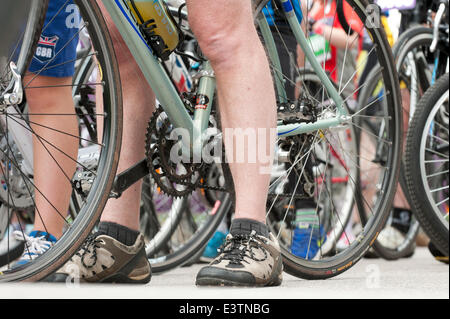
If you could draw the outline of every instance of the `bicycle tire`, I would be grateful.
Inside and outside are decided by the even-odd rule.
[[[102,146],[96,171],[98,174],[91,186],[90,191],[85,198],[85,204],[74,221],[54,246],[41,256],[23,266],[11,269],[7,269],[0,273],[0,282],[17,281],[39,281],[60,268],[79,248],[96,224],[110,195],[110,190],[114,182],[119,156],[121,141],[122,117],[122,98],[119,71],[114,52],[112,42],[109,36],[108,28],[96,3],[88,0],[75,0],[84,22],[82,27],[88,30],[94,47],[100,49],[97,56],[98,64],[101,69],[102,77],[104,108]]]
[[[446,222],[435,213],[435,208],[428,196],[430,190],[424,186],[424,168],[423,160],[422,156],[425,156],[424,142],[426,142],[426,135],[425,131],[428,122],[432,120],[437,111],[438,103],[444,103],[443,98],[448,100],[449,90],[448,84],[449,80],[449,75],[448,73],[442,77],[432,86],[427,91],[419,102],[419,106],[410,124],[410,128],[408,132],[405,158],[406,172],[408,188],[410,192],[414,211],[421,225],[426,233],[442,253],[449,255],[449,236],[448,221]],[[447,190],[448,188],[448,171],[447,173]],[[448,152],[448,140],[447,142],[447,154]],[[448,153],[447,155],[447,167],[448,165]]]
[[[344,6],[344,4],[342,0],[336,0],[336,12],[338,20],[340,24],[346,33],[347,34],[351,35],[355,33],[356,32],[349,24],[345,15]]]

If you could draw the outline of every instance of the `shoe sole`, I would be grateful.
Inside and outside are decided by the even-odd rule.
[[[146,284],[150,282],[151,278],[151,274],[146,275],[144,276],[131,278],[127,275],[125,274],[117,273],[113,275],[100,281],[100,283],[113,283],[134,284]]]
[[[117,273],[113,275],[98,281],[97,281],[91,283],[105,283],[128,284],[145,284],[149,283],[151,279],[151,275],[146,275],[141,278],[129,278],[127,274]],[[55,273],[48,276],[40,282],[64,283],[69,282],[74,283],[74,278],[68,279],[70,275],[59,273]],[[85,283],[89,283],[89,281],[82,280],[79,282]]]
[[[277,278],[269,281],[265,283],[255,284],[243,283],[229,280],[214,278],[210,277],[212,278],[205,277],[197,279],[196,284],[198,286],[217,286],[232,287],[230,286],[237,287],[264,287],[277,286],[281,285],[282,281],[279,275]]]

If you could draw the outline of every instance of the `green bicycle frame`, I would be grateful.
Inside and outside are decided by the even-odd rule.
[[[191,137],[189,148],[193,150],[194,158],[201,158],[201,144],[195,141],[201,141],[201,137],[208,125],[216,84],[213,71],[209,63],[206,62],[201,74],[197,95],[209,97],[201,108],[196,108],[193,119],[189,114],[170,78],[159,59],[153,54],[152,50],[144,39],[127,8],[122,0],[110,0],[103,3],[122,36],[149,84],[155,92],[156,96],[172,123],[175,127],[187,129]],[[307,133],[338,126],[348,121],[349,118],[344,107],[344,102],[341,96],[318,62],[294,12],[291,0],[282,0],[284,14],[294,34],[308,61],[325,87],[336,106],[336,116],[325,119],[320,119],[313,123],[303,123],[277,126],[278,136],[290,136]],[[260,15],[256,19],[267,47],[270,61],[277,69],[281,70],[279,58],[269,26],[264,16]],[[286,100],[286,95],[282,81],[276,76],[276,89],[281,100]]]

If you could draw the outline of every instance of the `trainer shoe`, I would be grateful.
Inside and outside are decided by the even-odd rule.
[[[144,238],[140,233],[133,246],[127,246],[112,237],[101,234],[100,235],[94,234],[85,241],[79,251],[60,269],[55,273],[47,277],[44,281],[49,282],[66,282],[66,280],[84,282],[133,283],[148,283],[151,278],[151,267],[146,256]]]
[[[376,240],[384,247],[390,249],[395,250],[403,244],[407,238],[407,235],[411,226],[412,220],[412,212],[405,209],[393,208],[393,211],[391,212],[390,221],[389,225],[385,226],[381,231]],[[403,254],[402,258],[408,258],[413,256],[415,252],[416,245],[415,240]]]
[[[253,231],[248,235],[236,235],[228,234],[226,240],[217,257],[207,266],[202,268],[199,272],[196,279],[196,285],[201,286],[247,286],[251,287],[262,286],[277,286],[281,284],[283,267],[279,245],[275,237],[271,233],[268,238],[258,235]]]
[[[26,264],[35,259],[43,254],[55,244],[57,240],[54,236],[45,232],[39,231],[32,231],[29,235],[25,234],[21,231],[16,230],[12,233],[16,240],[24,242],[24,248],[23,253],[19,260],[13,263],[12,268],[15,268]]]

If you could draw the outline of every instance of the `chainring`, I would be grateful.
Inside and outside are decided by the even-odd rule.
[[[203,163],[193,163],[193,161],[175,163],[171,161],[171,151],[177,141],[170,139],[170,134],[172,130],[172,125],[160,106],[154,113],[148,124],[146,135],[146,157],[149,170],[154,180],[160,189],[166,194],[173,197],[183,197],[192,193],[201,184]]]

